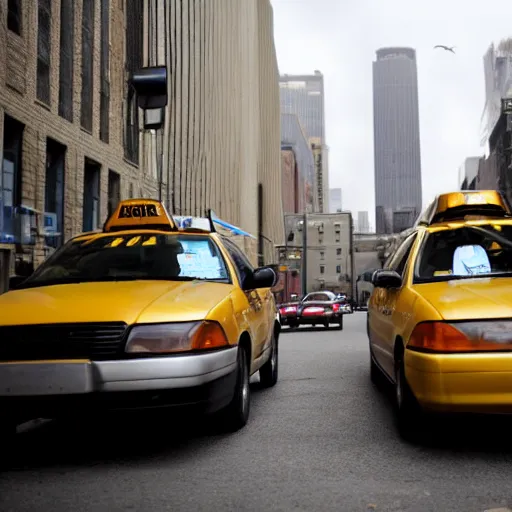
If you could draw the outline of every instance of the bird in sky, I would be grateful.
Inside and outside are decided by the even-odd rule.
[[[455,54],[454,48],[456,47],[450,47],[443,45],[437,45],[433,47],[435,48],[433,49],[440,48],[453,53]]]

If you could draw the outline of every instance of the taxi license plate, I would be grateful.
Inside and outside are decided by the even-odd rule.
[[[92,392],[94,388],[93,374],[90,362],[82,361],[78,362],[16,362],[4,364],[0,364],[0,396],[35,396],[54,395],[83,394]]]

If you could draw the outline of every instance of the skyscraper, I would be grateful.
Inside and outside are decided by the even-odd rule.
[[[305,132],[314,154],[316,170],[315,196],[315,211],[326,212],[328,209],[328,196],[329,192],[328,175],[328,150],[325,139],[324,81],[321,71],[315,71],[314,75],[281,75],[280,80],[280,90],[281,112],[285,114],[296,114]]]
[[[400,231],[412,225],[421,211],[422,201],[421,167],[416,53],[414,49],[397,47],[380,49],[376,51],[377,58],[373,65],[374,142],[375,177],[376,232],[380,234]]]
[[[359,211],[357,215],[357,224],[358,232],[361,233],[369,233],[370,230],[369,219],[368,211]]]

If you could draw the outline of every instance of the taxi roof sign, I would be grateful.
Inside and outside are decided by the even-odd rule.
[[[153,199],[128,199],[120,202],[112,215],[107,220],[103,229],[104,232],[110,232],[139,229],[146,229],[166,231],[178,231],[177,227],[173,218],[166,210],[161,202]]]
[[[510,216],[512,213],[509,206],[499,191],[493,190],[489,190],[475,191],[471,190],[446,193],[438,195],[434,201],[428,206],[422,215],[418,219],[417,225],[429,225],[450,220],[461,220],[470,215],[474,215],[484,217],[499,217]]]

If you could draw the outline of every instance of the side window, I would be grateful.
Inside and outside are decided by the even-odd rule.
[[[239,248],[232,242],[228,240],[224,239],[223,241],[226,248],[235,266],[240,283],[243,288],[246,278],[253,273],[254,269],[247,258]]]
[[[388,269],[395,270],[398,274],[403,275],[404,270],[412,248],[417,235],[416,233],[407,238],[401,245],[390,259],[386,266]]]

